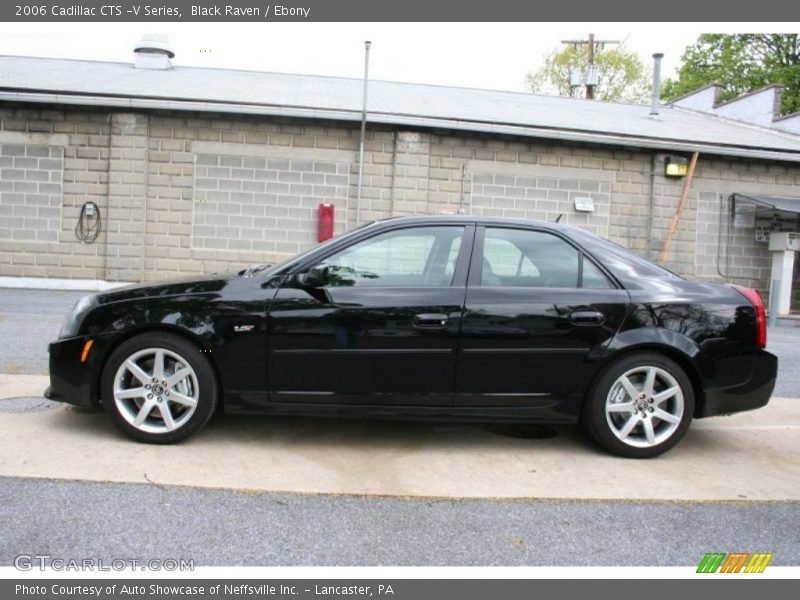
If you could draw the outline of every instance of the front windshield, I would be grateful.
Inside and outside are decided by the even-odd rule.
[[[250,276],[259,275],[269,276],[280,273],[290,267],[294,264],[303,260],[307,256],[313,253],[345,238],[365,228],[375,224],[378,221],[372,221],[363,224],[343,234],[331,238],[314,246],[301,254],[296,255],[274,265],[260,265],[257,267],[251,268],[249,272]]]

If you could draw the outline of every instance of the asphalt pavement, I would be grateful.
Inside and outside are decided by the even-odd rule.
[[[193,559],[196,566],[248,565],[451,566],[465,565],[530,566],[633,565],[696,566],[707,551],[758,551],[775,553],[772,565],[800,565],[800,549],[794,525],[800,518],[800,503],[675,503],[509,500],[438,500],[232,492],[138,484],[115,484],[0,478],[0,564],[10,564],[18,554],[49,554],[55,558],[149,559],[154,558]]]
[[[49,343],[57,338],[62,322],[72,307],[86,292],[16,289],[0,288],[0,373],[48,374],[48,360],[47,347]]]

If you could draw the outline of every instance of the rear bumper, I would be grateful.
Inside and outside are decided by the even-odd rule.
[[[49,345],[49,357],[50,385],[44,393],[45,397],[51,400],[87,407],[97,406],[99,396],[98,385],[99,380],[98,373],[101,362],[100,357],[104,340],[96,336],[82,336],[78,337],[55,341]],[[85,362],[81,362],[81,355],[85,344],[90,338],[96,340],[88,354]]]
[[[751,377],[744,383],[735,386],[724,388],[714,388],[705,391],[705,401],[698,417],[707,417],[734,413],[756,409],[765,406],[768,402],[773,392],[777,376],[778,360],[776,356],[764,350],[759,350],[753,357],[753,369]]]

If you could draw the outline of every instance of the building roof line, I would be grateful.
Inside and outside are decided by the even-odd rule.
[[[706,112],[701,110],[680,106],[674,106],[676,110],[689,112],[695,114],[705,116],[746,128],[777,135],[794,141],[798,140],[799,135],[788,131],[756,124],[748,121],[744,121],[727,116],[721,115],[714,112]],[[800,111],[781,117],[773,119],[778,120],[795,116],[800,115]]]
[[[409,82],[375,78],[370,78],[368,82],[401,86],[419,86],[437,89],[483,92],[494,94],[502,94],[526,98],[535,97],[590,104],[598,102],[581,97],[571,97],[548,94],[539,94],[531,92],[489,88],[484,88],[472,86]],[[275,71],[264,71],[252,69],[206,66],[182,65],[174,65],[169,71],[182,71],[186,70],[203,71],[216,71],[222,73],[240,73],[256,75],[290,77],[302,79],[312,77],[333,80],[353,82],[359,85],[363,84],[363,78],[337,75],[321,75]],[[0,59],[5,58],[13,59],[18,58],[41,60],[52,60],[65,61],[88,64],[106,64],[135,69],[132,63],[121,61],[104,61],[76,58],[57,58],[17,55],[0,54]],[[645,111],[649,111],[650,104],[631,102],[603,101],[607,105],[625,106],[641,108]],[[661,104],[661,108],[671,108],[670,103]]]
[[[682,141],[651,137],[597,132],[582,130],[463,119],[451,119],[394,113],[371,112],[369,116],[370,123],[399,126],[416,126],[434,129],[458,130],[542,138],[574,142],[591,142],[611,145],[655,149],[665,151],[699,151],[715,154],[800,162],[800,151],[768,149],[729,144],[725,145]],[[99,95],[29,92],[18,92],[0,89],[0,100],[39,103],[68,104],[137,110],[168,110],[249,114],[355,121],[360,120],[360,112],[346,109],[314,108],[266,104],[217,101],[211,102],[178,100],[118,95]]]
[[[368,121],[399,127],[481,132],[584,143],[593,143],[677,152],[701,149],[708,153],[800,163],[800,137],[774,129],[758,128],[704,113],[676,107],[665,108],[657,118],[649,116],[647,106],[597,102],[549,96],[373,80],[368,109]],[[128,110],[165,110],[279,116],[352,122],[360,119],[362,108],[362,79],[279,74],[192,67],[183,67],[162,71],[136,69],[132,64],[75,60],[0,57],[3,97],[7,102],[90,106]]]

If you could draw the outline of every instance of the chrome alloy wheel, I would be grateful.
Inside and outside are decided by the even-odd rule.
[[[682,421],[684,413],[684,394],[678,382],[667,370],[653,366],[639,366],[625,372],[614,382],[607,396],[605,405],[606,419],[611,430],[617,438],[627,445],[638,448],[649,448],[663,443],[673,435]]]
[[[197,376],[188,361],[175,352],[162,348],[146,348],[131,355],[121,364],[115,375],[113,391],[114,402],[119,413],[127,422],[140,431],[155,434],[171,432],[183,426],[194,415],[199,399],[199,388]]]

